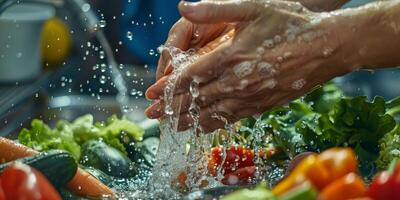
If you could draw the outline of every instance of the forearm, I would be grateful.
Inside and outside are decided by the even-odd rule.
[[[340,36],[345,49],[343,57],[351,68],[350,70],[363,68],[364,69],[373,69],[400,66],[400,55],[399,51],[400,45],[400,0],[391,0],[393,1],[377,2],[355,9],[350,9],[336,12],[341,15],[341,23],[345,25],[342,36]]]

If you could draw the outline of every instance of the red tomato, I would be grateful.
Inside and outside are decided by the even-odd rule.
[[[226,157],[224,161],[223,156],[223,147],[216,147],[212,148],[211,153],[208,164],[208,168],[211,174],[216,176],[218,171],[222,163],[222,169],[221,171],[223,175],[230,174],[241,168],[252,166],[254,166],[253,158],[254,154],[253,150],[249,149],[239,146],[232,146],[225,149]]]
[[[6,200],[4,192],[1,186],[1,180],[0,182],[0,200]]]
[[[251,183],[252,181],[251,179],[254,175],[256,170],[255,166],[249,166],[251,167],[247,167],[241,168],[237,170],[236,171],[226,175],[224,177],[221,181],[224,185],[246,185]]]
[[[19,163],[15,163],[9,167],[0,175],[1,185],[3,189],[5,195],[8,200],[61,200],[61,198],[54,188],[41,173],[25,164]]]

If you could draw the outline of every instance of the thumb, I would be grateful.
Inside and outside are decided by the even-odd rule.
[[[260,12],[260,6],[258,3],[251,1],[246,1],[231,0],[227,1],[219,1],[191,2],[181,1],[179,4],[179,10],[182,16],[192,22],[201,24],[222,23],[238,22],[243,21],[247,21],[252,20],[256,18]]]

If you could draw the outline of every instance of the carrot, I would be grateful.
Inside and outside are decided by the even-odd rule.
[[[78,168],[77,172],[73,179],[69,182],[68,187],[71,191],[78,195],[91,198],[91,199],[96,198],[101,198],[105,196],[116,196],[111,189],[98,180],[93,176],[87,172],[82,169]],[[40,153],[30,148],[0,136],[0,162],[7,162],[15,160],[21,158],[35,155]]]
[[[76,194],[82,196],[90,197],[90,199],[97,199],[97,198],[101,199],[105,197],[114,196],[115,196],[112,190],[101,182],[96,178],[84,170],[80,168],[79,167],[76,174],[73,178],[69,183],[68,188]]]
[[[38,154],[38,152],[23,145],[17,143],[11,140],[1,137],[0,138],[0,163],[2,163],[12,161],[21,158],[31,156]]]

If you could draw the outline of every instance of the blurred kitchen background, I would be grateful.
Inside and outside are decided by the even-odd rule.
[[[40,118],[50,122],[59,119],[71,120],[82,114],[91,113],[99,120],[104,120],[112,114],[126,115],[131,119],[145,125],[154,125],[156,122],[145,119],[143,112],[148,103],[143,96],[146,89],[153,82],[158,58],[157,47],[164,42],[170,28],[179,17],[176,7],[179,0],[18,0],[0,0],[0,136],[16,132],[33,118]],[[335,80],[350,96],[363,94],[371,97],[379,95],[389,99],[400,95],[400,71],[393,70],[359,71]],[[369,2],[364,0],[354,0],[344,7],[356,6]]]

